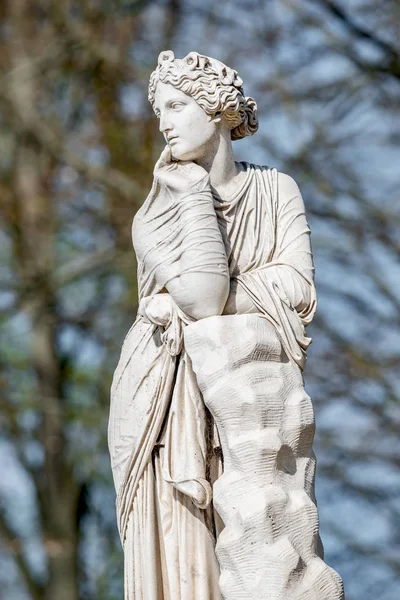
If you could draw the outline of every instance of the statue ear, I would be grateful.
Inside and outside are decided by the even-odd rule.
[[[210,119],[210,120],[216,123],[217,123],[221,122],[222,118],[222,113],[221,111],[217,111]]]

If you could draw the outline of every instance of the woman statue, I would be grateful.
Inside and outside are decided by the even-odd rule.
[[[234,161],[231,142],[256,133],[258,126],[256,101],[245,96],[239,74],[217,60],[192,52],[181,60],[170,51],[162,52],[149,83],[149,98],[167,145],[155,167],[152,190],[133,222],[133,242],[138,262],[139,312],[124,342],[112,387],[109,441],[117,499],[118,524],[125,554],[125,600],[260,600],[335,600],[344,597],[339,576],[323,562],[314,494],[313,411],[301,379],[309,340],[304,333],[316,306],[310,237],[301,195],[293,179],[272,169]]]

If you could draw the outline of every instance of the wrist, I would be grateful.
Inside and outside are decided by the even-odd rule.
[[[155,324],[166,327],[170,322],[172,314],[172,300],[169,294],[163,293],[155,294],[155,295],[142,298],[139,305],[138,314],[142,316],[152,323]]]

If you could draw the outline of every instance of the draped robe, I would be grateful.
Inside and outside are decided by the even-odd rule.
[[[218,443],[217,434],[210,445],[207,417],[202,399],[183,341],[183,329],[190,326],[192,319],[175,306],[169,325],[164,328],[139,316],[126,336],[112,384],[109,432],[109,442],[117,500],[118,523],[125,554],[125,599],[219,600],[218,567],[213,550],[218,529],[218,517],[213,514],[211,501],[214,476],[210,471],[210,454]],[[186,250],[195,260],[196,248],[204,242],[204,231],[208,232],[210,245],[221,234],[226,254],[216,261],[206,256],[196,268],[205,272],[217,273],[227,258],[230,278],[251,299],[252,311],[273,324],[294,370],[304,368],[305,352],[310,340],[305,334],[305,327],[312,319],[316,304],[309,230],[300,193],[292,179],[271,169],[242,163],[243,172],[238,189],[230,198],[211,201],[208,181],[199,181],[197,202],[187,198],[175,200],[171,191],[154,186],[147,200],[134,219],[133,240],[138,260],[139,299],[165,292],[171,273],[176,273]],[[192,499],[186,483],[195,480],[204,490],[206,499],[200,506]],[[195,231],[200,222],[202,235]]]

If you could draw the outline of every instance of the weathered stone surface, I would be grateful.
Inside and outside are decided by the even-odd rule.
[[[223,597],[229,600],[312,600],[340,600],[343,596],[341,581],[338,575],[323,563],[318,528],[318,517],[314,493],[315,460],[312,448],[314,432],[314,416],[310,399],[305,392],[300,369],[285,354],[275,329],[267,320],[257,315],[210,317],[185,329],[185,345],[206,404],[215,420],[219,433],[224,461],[224,472],[214,485],[214,504],[226,526],[217,540],[216,551],[221,570],[220,586]]]

